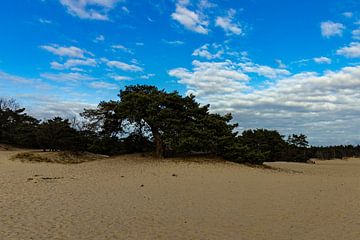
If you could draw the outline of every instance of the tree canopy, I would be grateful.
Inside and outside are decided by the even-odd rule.
[[[153,140],[155,147],[155,157],[163,157],[167,151],[197,151],[211,153],[220,153],[222,143],[229,138],[234,136],[233,130],[237,125],[229,123],[232,118],[230,114],[224,116],[209,113],[209,105],[201,106],[195,100],[193,95],[183,97],[176,92],[168,93],[153,86],[141,85],[128,86],[120,92],[118,101],[101,102],[96,110],[86,110],[82,115],[94,123],[102,123],[100,131],[107,135],[116,135],[124,133],[124,124],[128,123],[132,124],[132,129],[144,129],[143,134],[147,135]]]
[[[30,116],[25,113],[25,108],[20,108],[14,99],[10,99],[0,98],[0,142],[7,143],[15,143],[29,147],[35,146],[33,140],[35,136],[35,130],[39,122],[38,120]]]
[[[75,143],[74,139],[78,136],[76,130],[70,127],[71,123],[68,119],[63,119],[59,117],[54,118],[43,122],[39,125],[37,132],[37,140],[41,148],[45,150],[49,149],[50,151],[65,150],[71,149],[72,147],[71,145]]]

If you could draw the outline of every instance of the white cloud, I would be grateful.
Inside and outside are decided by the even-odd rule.
[[[116,84],[114,84],[102,81],[94,81],[96,82],[92,82],[88,85],[92,88],[98,89],[102,89],[115,90],[119,88]]]
[[[74,67],[70,68],[71,71],[76,72],[86,72],[86,70],[82,68],[78,67]]]
[[[263,76],[272,79],[278,78],[282,76],[290,75],[290,73],[288,70],[284,69],[270,68],[272,67],[256,64],[252,62],[246,62],[244,63],[240,63],[238,64],[242,69],[245,73],[255,73],[261,76]]]
[[[354,14],[351,12],[345,12],[344,11],[343,16],[347,18],[352,18]]]
[[[230,61],[220,62],[202,62],[195,60],[192,63],[194,67],[191,72],[184,68],[179,68],[173,69],[169,71],[169,75],[180,79],[179,83],[186,85],[189,91],[198,95],[203,96],[216,93],[220,94],[225,94],[232,93],[246,89],[245,82],[249,81],[249,77],[245,74]]]
[[[287,66],[281,61],[283,60],[277,59],[274,61],[278,64],[279,68],[287,68]]]
[[[184,6],[185,6],[190,4],[190,0],[178,0],[178,4]]]
[[[93,41],[96,43],[101,42],[103,42],[105,39],[106,38],[102,35],[98,35]]]
[[[149,74],[148,74],[140,76],[141,79],[149,79],[155,76],[156,75],[151,73]]]
[[[139,61],[136,59],[134,58],[130,60],[131,63],[137,65],[139,65]]]
[[[353,30],[352,33],[352,37],[357,40],[360,40],[360,28]]]
[[[121,6],[123,7],[121,8],[123,12],[127,13],[128,15],[130,13],[129,9],[125,6]]]
[[[117,61],[111,61],[106,59],[102,59],[107,65],[108,67],[115,68],[119,69],[124,71],[137,72],[143,71],[144,70],[140,67],[136,65],[132,64],[128,64],[123,62]]]
[[[228,15],[224,17],[217,17],[216,20],[215,25],[222,28],[228,35],[234,34],[237,35],[241,35],[243,32],[239,23],[235,23],[233,22],[234,18],[234,16],[236,13],[237,12],[233,9],[231,9],[228,11]]]
[[[358,123],[354,120],[360,117],[360,66],[342,68],[338,71],[327,71],[322,74],[311,72],[305,72],[279,79],[260,88],[251,87],[252,85],[249,77],[243,74],[241,69],[235,68],[238,64],[229,62],[213,63],[194,62],[194,69],[190,70],[183,68],[179,68],[169,71],[170,76],[178,78],[180,83],[185,85],[190,93],[195,94],[200,102],[205,104],[210,103],[212,111],[220,113],[232,112],[236,122],[240,123],[240,130],[251,128],[262,128],[277,129],[283,134],[297,133],[302,132],[309,136],[312,144],[336,144],[351,143],[356,144],[360,143],[360,138],[358,134]],[[238,81],[234,75],[238,75]],[[226,73],[224,78],[224,70]]]
[[[167,44],[177,46],[185,44],[184,43],[184,42],[179,40],[175,40],[171,41],[163,39],[163,42]]]
[[[132,54],[133,54],[132,50],[131,50],[120,44],[116,44],[118,45],[113,45],[110,47],[114,50],[120,50],[124,52],[126,52]]]
[[[50,119],[54,117],[54,116],[58,116],[66,118],[78,117],[79,113],[83,112],[85,108],[88,109],[96,108],[96,104],[91,104],[83,101],[79,99],[74,100],[65,99],[61,99],[55,96],[47,96],[49,95],[41,96],[37,95],[39,94],[34,95],[24,94],[26,95],[21,95],[21,99],[26,100],[26,112],[32,116],[36,117],[38,119]]]
[[[315,62],[319,64],[325,64],[323,63],[327,64],[331,64],[332,60],[329,58],[325,57],[321,56],[323,57],[318,57],[313,59],[314,61]]]
[[[328,38],[334,36],[342,36],[343,32],[345,28],[345,26],[344,25],[340,23],[336,23],[331,21],[325,21],[327,22],[323,22],[319,25],[321,26],[321,30],[322,36]]]
[[[72,72],[68,73],[42,73],[41,76],[42,77],[46,79],[58,82],[73,82],[86,81],[95,80],[95,78],[91,76],[75,72]]]
[[[221,58],[221,57],[224,53],[224,51],[220,45],[216,44],[212,43],[214,44],[206,44],[197,49],[196,48],[192,54],[194,56],[202,57],[211,60],[209,59],[214,59]],[[216,53],[211,53],[210,51],[214,51]]]
[[[38,21],[43,24],[52,24],[52,21],[48,20],[49,19],[39,18]]]
[[[176,8],[175,12],[171,15],[173,19],[177,21],[181,24],[186,28],[192,31],[202,34],[208,34],[208,28],[207,30],[208,22],[204,20],[200,13],[195,12],[188,9],[186,6],[188,3],[188,1],[181,1],[181,0],[176,4]]]
[[[267,66],[256,64],[251,61],[246,52],[231,52],[228,46],[224,46],[220,44],[213,43],[211,44],[206,44],[197,49],[195,49],[192,55],[195,56],[205,58],[209,60],[220,59],[227,57],[235,58],[240,63],[235,63],[228,59],[225,62],[230,64],[231,68],[236,69],[245,73],[255,73],[262,76],[272,79],[277,78],[283,76],[290,75],[290,72],[283,68],[287,67],[280,61],[276,61],[281,65],[282,68],[274,68]]]
[[[26,78],[18,76],[13,75],[0,71],[0,78],[1,82],[6,82],[23,83],[31,83],[32,81]]]
[[[207,9],[216,7],[217,5],[207,0],[200,0],[198,4],[199,8],[202,9]]]
[[[57,62],[51,62],[51,68],[59,70],[68,69],[70,69],[78,66],[82,66],[95,67],[97,64],[96,60],[91,58],[86,58],[88,59],[70,59],[66,61],[66,62],[62,64]]]
[[[342,48],[338,49],[336,53],[339,55],[342,55],[348,58],[359,58],[360,56],[360,42],[353,42],[349,44],[351,45],[346,46]]]
[[[25,85],[33,87],[39,89],[45,89],[47,90],[51,88],[51,86],[43,82],[42,79],[34,78],[28,78],[20,76],[7,73],[0,70],[0,89],[2,90],[6,89],[6,87],[14,85],[18,85],[22,87]]]
[[[44,46],[39,46],[43,49],[54,54],[55,55],[63,57],[82,58],[86,57],[83,55],[88,52],[84,50],[73,46],[68,47],[64,47],[57,45],[42,45]]]
[[[82,19],[103,20],[109,20],[109,18],[108,14],[110,10],[114,9],[119,2],[124,2],[121,0],[60,0],[60,3],[64,6],[65,6],[67,10],[71,15],[76,16]]]
[[[112,75],[111,78],[117,81],[123,81],[132,80],[132,78],[127,76]]]

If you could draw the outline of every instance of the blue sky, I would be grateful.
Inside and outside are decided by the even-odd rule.
[[[223,1],[207,0],[141,0],[137,1],[123,0],[15,0],[2,2],[0,9],[0,96],[15,98],[38,118],[49,118],[56,115],[71,116],[81,112],[84,107],[95,107],[100,100],[115,99],[120,89],[129,84],[152,84],[169,91],[178,90],[182,95],[194,93],[200,103],[210,103],[212,111],[221,113],[232,112],[236,121],[240,123],[240,131],[249,128],[264,128],[277,129],[283,134],[303,132],[308,135],[312,144],[321,145],[347,143],[360,144],[360,125],[357,121],[360,116],[360,2],[355,0],[273,1],[263,0]]]

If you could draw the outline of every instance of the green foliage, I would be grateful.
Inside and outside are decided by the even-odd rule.
[[[53,151],[62,150],[75,150],[76,148],[75,143],[79,136],[75,129],[70,127],[70,123],[68,119],[63,119],[59,117],[54,118],[41,123],[38,128],[37,133],[37,140],[39,145],[44,151],[47,150]]]
[[[239,138],[240,143],[245,146],[253,152],[257,153],[256,155],[262,156],[266,156],[266,161],[278,161],[280,157],[282,152],[286,146],[286,142],[284,141],[282,136],[277,131],[273,130],[259,129],[254,130],[245,130]]]
[[[287,143],[290,145],[292,145],[299,148],[305,148],[309,146],[309,144],[307,140],[307,136],[306,136],[303,134],[298,135],[294,134],[288,136]]]
[[[103,137],[98,137],[94,139],[91,143],[88,148],[88,151],[95,153],[110,155],[114,155],[117,154],[122,153],[121,143],[119,139],[117,137],[105,136],[101,136]]]
[[[183,97],[176,92],[167,93],[163,90],[158,90],[155,86],[138,85],[134,86],[128,86],[119,93],[120,101],[101,102],[96,110],[85,110],[83,116],[90,120],[92,124],[101,122],[101,133],[108,136],[116,136],[120,134],[124,134],[124,123],[129,123],[141,129],[143,125],[147,130],[143,136],[149,136],[153,142],[155,147],[155,155],[160,158],[168,151],[182,152],[197,151],[219,154],[223,149],[222,145],[226,138],[234,137],[232,130],[237,126],[228,124],[231,119],[231,115],[221,116],[217,114],[209,114],[209,105],[201,106],[195,101],[195,97],[191,95]]]
[[[32,117],[27,115],[24,108],[19,108],[19,107],[15,100],[11,99],[8,100],[0,97],[0,142],[5,143],[19,145],[29,147],[33,147],[37,145],[33,141],[36,129],[39,121]]]
[[[233,144],[227,146],[223,154],[224,159],[238,163],[247,163],[260,165],[268,159],[269,152],[263,152],[245,145],[241,144],[238,140],[233,143]]]
[[[340,159],[350,157],[355,157],[359,158],[360,156],[360,145],[355,146],[349,145],[343,146],[345,145],[339,145],[341,146],[337,146],[317,147],[312,147],[308,149],[307,150],[307,154],[312,158],[316,158],[324,160],[335,159]]]
[[[146,137],[145,136],[138,132],[133,132],[127,137],[123,139],[122,140],[121,144],[122,148],[122,151],[126,153],[136,153],[149,152],[153,150],[153,143]]]
[[[241,136],[237,137],[236,141],[229,145],[224,155],[225,158],[238,162],[256,164],[261,164],[265,161],[271,162],[272,161],[287,161],[306,162],[309,158],[308,150],[307,149],[308,143],[305,135],[293,135],[289,137],[287,143],[280,134],[280,133],[274,130],[258,129],[253,130],[247,130],[243,132]]]

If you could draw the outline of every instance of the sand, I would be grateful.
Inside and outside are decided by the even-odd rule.
[[[322,161],[315,164],[275,163],[269,165],[283,170],[274,170],[255,168],[224,162],[214,162],[157,161],[136,156],[124,156],[73,165],[67,165],[52,163],[29,163],[9,160],[10,156],[20,151],[0,151],[0,240],[25,239],[97,239],[242,239],[247,240],[316,239],[360,239],[360,159]]]

